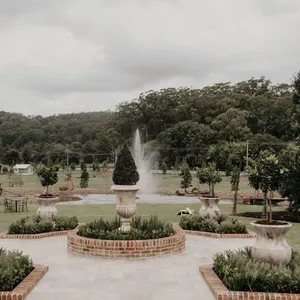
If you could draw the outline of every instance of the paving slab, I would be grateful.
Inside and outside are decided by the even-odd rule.
[[[237,249],[253,243],[251,239],[216,239],[194,236],[186,236],[186,251],[182,254],[140,261],[109,260],[97,258],[77,256],[67,252],[67,244],[66,235],[38,240],[0,240],[0,247],[4,247],[10,250],[18,249],[31,256],[35,263],[49,265],[49,271],[32,291],[26,299],[31,300],[80,300],[84,299],[91,300],[107,299],[112,300],[183,300],[211,300],[215,299],[199,272],[199,266],[211,264],[214,254],[229,249]]]

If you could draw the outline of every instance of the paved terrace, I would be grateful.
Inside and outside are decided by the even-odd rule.
[[[247,239],[214,239],[202,237],[186,236],[187,242],[186,251],[179,255],[151,259],[144,261],[131,261],[109,260],[97,258],[79,257],[67,252],[66,247],[66,235],[38,240],[0,240],[0,246],[11,250],[18,249],[31,256],[35,263],[49,265],[49,271],[32,291],[26,299],[31,300],[97,300],[101,299],[114,300],[195,300],[210,300],[215,299],[199,273],[199,265],[211,264],[214,254],[229,249],[237,249],[250,244],[254,241]]]

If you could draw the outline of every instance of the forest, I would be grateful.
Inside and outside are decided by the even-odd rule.
[[[146,151],[151,152],[155,150],[159,153],[159,163],[165,162],[170,167],[176,166],[184,160],[192,167],[203,165],[211,160],[215,161],[219,169],[226,169],[226,159],[223,159],[224,147],[230,151],[230,147],[238,144],[244,149],[248,148],[249,156],[253,157],[265,149],[277,152],[285,148],[295,145],[299,142],[300,120],[299,96],[300,92],[300,71],[291,84],[275,84],[263,77],[240,82],[235,84],[227,83],[219,83],[199,89],[184,88],[170,88],[142,93],[138,98],[119,104],[113,112],[109,111],[85,113],[61,114],[48,117],[36,116],[26,116],[16,113],[0,112],[0,159],[2,164],[12,165],[19,162],[30,163],[55,163],[66,164],[67,156],[70,163],[105,161],[114,162],[119,146],[126,142],[130,144],[136,129],[140,129]]]

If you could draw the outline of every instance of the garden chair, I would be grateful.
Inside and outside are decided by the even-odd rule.
[[[14,210],[12,202],[5,198],[4,199],[4,210],[5,214],[7,212],[13,212]]]
[[[24,212],[25,208],[28,213],[28,208],[27,203],[28,197],[25,197],[24,200],[21,201],[19,205],[19,211],[20,211]]]

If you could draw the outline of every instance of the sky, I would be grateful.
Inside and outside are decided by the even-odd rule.
[[[117,104],[136,98],[145,91],[171,87],[187,87],[199,88],[219,82],[236,82],[262,76],[270,79],[275,83],[283,82],[290,83],[294,74],[300,69],[300,0],[118,0],[0,0],[0,110],[12,112],[20,112],[27,115],[47,115],[85,111],[114,110]]]

